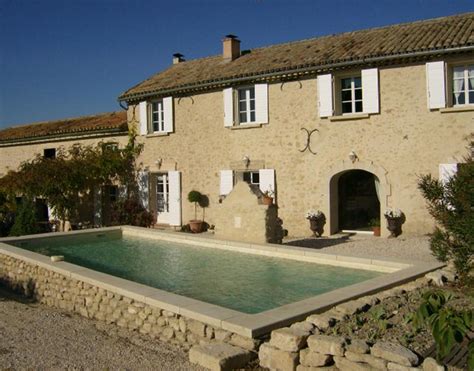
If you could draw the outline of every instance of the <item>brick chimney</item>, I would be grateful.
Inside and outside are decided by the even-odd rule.
[[[223,42],[223,56],[224,60],[232,61],[233,60],[237,59],[240,55],[240,40],[238,40],[237,36],[229,34],[224,37]]]
[[[184,57],[185,56],[179,53],[175,53],[174,55],[173,53],[173,64],[177,64],[182,62],[185,61]]]

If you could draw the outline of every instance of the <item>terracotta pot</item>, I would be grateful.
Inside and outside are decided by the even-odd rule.
[[[273,198],[268,196],[263,196],[262,199],[262,204],[267,205],[272,205],[273,203]]]
[[[203,221],[199,220],[193,220],[189,221],[190,228],[193,233],[201,233],[203,229]]]
[[[373,226],[372,228],[373,232],[373,235],[377,237],[380,237],[381,235],[381,230],[380,226]]]

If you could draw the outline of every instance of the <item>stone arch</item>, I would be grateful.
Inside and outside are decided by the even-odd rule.
[[[388,203],[391,192],[391,186],[388,180],[387,171],[382,167],[373,163],[372,161],[362,161],[358,160],[354,162],[344,160],[330,167],[321,181],[320,189],[326,190],[324,198],[325,202],[324,208],[327,212],[327,227],[326,229],[328,234],[333,234],[339,232],[338,220],[339,222],[338,199],[338,181],[340,176],[345,173],[352,170],[363,170],[373,174],[377,177],[380,183],[380,216],[382,236],[388,235],[385,226],[385,219],[382,214],[388,207]]]

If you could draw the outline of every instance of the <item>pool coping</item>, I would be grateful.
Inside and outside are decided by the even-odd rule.
[[[16,237],[0,238],[0,253],[50,270],[150,305],[247,337],[257,337],[268,333],[272,330],[304,319],[311,314],[322,312],[338,304],[387,289],[415,279],[429,272],[445,266],[441,263],[431,262],[410,262],[398,259],[388,259],[356,257],[320,253],[308,248],[266,244],[255,244],[221,240],[188,234],[127,226],[119,226],[68,232],[58,232]],[[352,268],[383,271],[387,274],[355,284],[255,314],[248,314],[172,293],[66,262],[52,262],[50,257],[7,244],[8,242],[67,237],[83,234],[98,234],[120,230],[124,236],[134,236],[158,239],[238,252]]]

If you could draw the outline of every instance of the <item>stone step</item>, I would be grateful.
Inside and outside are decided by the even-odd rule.
[[[252,352],[229,344],[221,343],[213,343],[211,344],[201,345],[192,347],[189,352],[189,359],[191,363],[196,364],[214,371],[224,371],[238,369],[242,368],[255,358],[256,358],[256,354]]]

